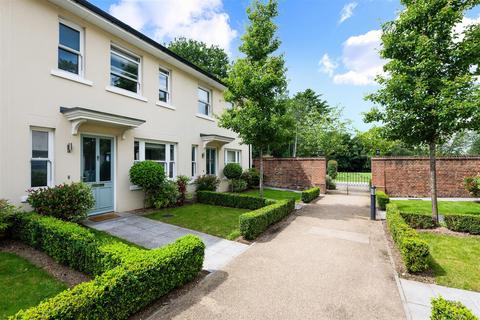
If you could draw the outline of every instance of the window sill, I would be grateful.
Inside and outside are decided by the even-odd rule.
[[[122,89],[111,86],[107,86],[105,89],[105,90],[110,92],[128,97],[145,102],[148,102],[148,99],[138,94],[131,92],[127,90]]]
[[[82,84],[89,86],[93,86],[93,81],[87,80],[80,76],[61,70],[56,69],[52,69],[51,71],[51,75],[65,79]]]
[[[196,117],[200,118],[214,122],[215,122],[215,119],[209,116],[202,114],[198,113],[197,112]]]
[[[172,105],[161,101],[157,101],[156,104],[158,106],[166,108],[172,110],[176,110],[176,107],[172,106]]]
[[[135,191],[142,190],[142,188],[136,185],[130,185],[129,189],[131,190],[129,191]]]

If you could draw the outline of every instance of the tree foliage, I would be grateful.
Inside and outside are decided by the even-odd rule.
[[[208,46],[203,42],[183,37],[175,39],[167,45],[168,48],[178,55],[191,62],[220,79],[226,78],[229,65],[229,59],[227,53],[221,48],[215,45]]]
[[[285,92],[287,84],[285,75],[286,71],[283,55],[274,55],[275,51],[279,48],[280,42],[276,35],[277,27],[273,21],[278,13],[278,5],[276,0],[270,0],[266,3],[254,0],[246,12],[251,23],[242,37],[242,43],[239,49],[245,55],[235,61],[225,81],[228,87],[225,93],[225,100],[233,102],[234,107],[221,115],[219,122],[221,126],[232,130],[237,133],[244,143],[252,145],[262,152],[270,144],[283,139],[291,125],[291,119],[286,116],[286,104]],[[261,173],[260,189],[262,192],[262,183],[263,173]],[[260,170],[262,170],[262,161]]]
[[[387,137],[394,140],[400,140],[410,145],[429,145],[432,197],[432,214],[437,221],[438,215],[436,196],[436,168],[435,164],[436,146],[451,138],[455,133],[467,129],[478,129],[479,115],[480,89],[476,81],[479,74],[478,62],[480,58],[480,25],[474,25],[468,28],[462,33],[455,32],[455,27],[462,21],[465,12],[480,3],[480,0],[401,0],[405,8],[396,19],[383,25],[381,57],[388,60],[384,68],[385,74],[376,78],[382,88],[366,98],[381,106],[381,109],[375,108],[365,116],[367,122],[380,121],[385,125],[384,129]]]

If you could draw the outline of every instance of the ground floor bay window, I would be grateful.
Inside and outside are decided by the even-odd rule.
[[[173,179],[176,175],[176,144],[172,143],[167,143],[150,141],[146,140],[135,140],[134,145],[134,161],[140,161],[149,160],[154,161],[162,165],[165,171],[166,176]]]
[[[234,150],[226,149],[225,152],[225,164],[234,163],[240,164],[241,160],[241,151],[239,150]]]

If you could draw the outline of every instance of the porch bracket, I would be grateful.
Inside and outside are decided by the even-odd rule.
[[[85,119],[78,119],[80,120],[75,120],[71,122],[72,127],[71,130],[71,134],[75,136],[78,134],[79,127],[84,123],[88,121]]]

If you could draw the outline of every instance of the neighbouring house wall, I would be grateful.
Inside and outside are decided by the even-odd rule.
[[[212,90],[212,106],[214,114],[220,114],[225,108],[223,93],[192,75],[138,48],[79,17],[45,0],[1,0],[0,5],[0,191],[0,198],[6,198],[19,205],[30,187],[31,127],[50,128],[54,133],[54,159],[53,170],[54,184],[81,180],[80,134],[108,135],[115,138],[116,159],[114,174],[116,211],[123,211],[143,207],[143,192],[131,189],[128,172],[134,161],[134,139],[140,139],[177,144],[176,174],[191,176],[191,145],[198,145],[197,174],[205,174],[205,146],[199,134],[213,134],[236,138],[236,134],[229,130],[218,127],[216,119],[206,119],[196,116],[198,105],[197,87],[201,86]],[[57,68],[59,16],[84,28],[85,62],[84,78],[91,81],[93,85],[87,85],[52,75],[51,71]],[[110,85],[110,47],[113,42],[130,50],[141,57],[142,83],[141,95],[148,101],[143,101],[107,91],[106,87]],[[70,122],[59,111],[60,107],[82,107],[98,111],[146,120],[144,124],[135,129],[127,131],[124,138],[120,129],[93,123],[81,124],[78,135],[72,135]],[[158,70],[160,66],[171,70],[172,105],[174,110],[157,105],[158,95]],[[207,146],[218,147],[217,172],[221,179],[225,161],[224,154],[226,148],[241,151],[241,164],[244,169],[248,168],[249,148],[237,139],[223,146],[212,143]],[[227,190],[227,181],[223,178],[221,190]],[[67,143],[72,143],[72,152],[67,152]]]
[[[379,189],[384,191],[391,196],[398,197],[430,197],[430,191],[429,159],[421,157],[388,157],[386,158],[372,158],[372,183]],[[464,189],[464,178],[472,176],[480,175],[480,157],[441,157],[437,159],[437,184],[439,197],[470,197],[469,193]]]
[[[326,193],[326,184],[325,180],[326,174],[326,158],[264,158],[264,181],[265,185],[274,187],[283,188],[303,190],[313,186],[317,186],[321,188],[321,193]],[[254,159],[254,167],[258,169],[260,168],[259,159]]]

